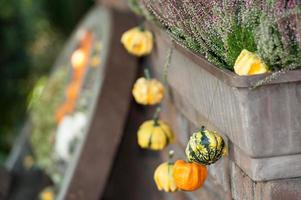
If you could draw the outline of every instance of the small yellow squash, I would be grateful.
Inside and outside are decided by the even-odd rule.
[[[71,64],[74,69],[79,69],[84,67],[86,60],[86,55],[83,49],[78,49],[72,53],[71,58]]]
[[[170,143],[173,142],[174,136],[174,134],[169,126],[165,123],[160,120],[149,120],[145,122],[139,127],[138,134],[138,143],[141,148],[155,150],[161,150],[165,147]]]
[[[245,49],[244,48],[236,60],[234,67],[234,70],[236,74],[241,75],[253,75],[260,74],[268,72],[268,67],[259,56]]]
[[[134,85],[132,92],[133,95],[137,103],[144,105],[152,105],[157,104],[161,102],[164,96],[164,87],[162,83],[155,79],[150,79],[142,77],[138,79]]]
[[[41,200],[55,200],[55,195],[52,187],[48,187],[46,188],[40,193],[39,198]]]
[[[130,53],[137,56],[142,56],[150,54],[153,48],[153,36],[151,32],[144,29],[144,28],[139,27],[135,27],[129,30],[124,33],[123,34],[121,38],[121,42],[129,53]]]
[[[173,151],[171,151],[170,154],[170,158],[168,162],[165,162],[159,165],[156,169],[154,175],[154,179],[157,186],[158,190],[168,192],[173,192],[177,191],[177,187],[174,180],[173,175],[174,164],[171,160],[172,154],[173,156]]]

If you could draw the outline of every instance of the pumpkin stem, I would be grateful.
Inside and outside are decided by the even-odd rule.
[[[151,78],[149,69],[145,68],[144,71],[144,75],[147,80],[150,80]]]
[[[146,31],[145,30],[144,22],[143,24],[142,22],[139,26],[139,30],[142,32]]]
[[[205,132],[206,129],[205,126],[201,126],[200,131],[201,132]]]
[[[161,111],[161,110],[160,106],[158,106],[155,113],[153,117],[154,122],[154,126],[159,126],[159,121],[158,123],[159,119],[159,115]]]
[[[174,150],[170,150],[168,156],[168,163],[171,164],[173,163],[172,159],[174,155]]]

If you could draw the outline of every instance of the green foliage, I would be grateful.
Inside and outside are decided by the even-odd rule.
[[[0,53],[0,62],[1,66],[0,71],[0,84],[1,96],[0,101],[1,111],[0,122],[1,120],[0,133],[0,163],[9,152],[14,141],[15,135],[23,125],[26,114],[28,97],[32,90],[32,88],[41,75],[48,74],[57,55],[66,37],[73,29],[78,20],[91,5],[93,0],[78,0],[74,1],[70,0],[0,0]]]
[[[233,31],[227,36],[225,44],[226,48],[225,55],[225,59],[228,67],[229,66],[231,70],[232,69],[237,58],[243,49],[246,49],[254,53],[257,49],[254,37],[253,31],[251,30],[235,24],[233,28],[232,29]]]
[[[273,70],[278,70],[284,67],[287,67],[293,64],[294,65],[298,64],[300,66],[301,55],[301,51],[296,41],[291,41],[287,47],[285,47],[283,40],[275,22],[267,16],[262,16],[260,25],[257,30],[256,39],[258,51],[257,52]]]
[[[40,89],[43,88],[42,94],[38,100],[32,99],[31,110],[30,115],[32,126],[31,140],[31,144],[34,150],[34,154],[36,158],[37,164],[43,168],[49,169],[52,165],[53,160],[51,157],[53,149],[53,145],[48,145],[54,142],[54,134],[56,130],[57,125],[55,119],[55,113],[57,109],[64,99],[64,89],[69,75],[68,66],[63,66],[58,68],[48,81],[47,85],[43,85],[47,82],[43,81],[38,83],[35,88],[33,93],[36,94],[41,92]]]

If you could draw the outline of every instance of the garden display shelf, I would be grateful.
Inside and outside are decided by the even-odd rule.
[[[59,184],[55,184],[55,192],[56,199],[95,199],[100,198],[104,190],[123,131],[123,127],[127,118],[127,114],[130,104],[130,92],[132,84],[136,75],[137,63],[137,59],[128,55],[119,43],[119,39],[123,31],[133,25],[134,21],[130,21],[130,15],[122,13],[98,6],[95,6],[87,15],[79,25],[70,38],[62,52],[55,63],[49,79],[46,84],[44,92],[47,92],[47,87],[54,77],[58,75],[60,71],[67,69],[67,77],[64,83],[76,79],[71,74],[76,74],[70,64],[70,59],[73,52],[82,46],[80,42],[86,33],[92,33],[93,37],[93,41],[87,54],[86,68],[84,73],[80,91],[76,104],[75,111],[67,115],[72,115],[77,112],[81,112],[85,114],[87,118],[87,122],[78,141],[74,144],[70,159],[63,164],[61,160],[51,161],[50,169],[55,166],[59,166]],[[33,145],[29,141],[32,137],[34,127],[32,121],[28,120],[15,144],[10,156],[6,164],[8,169],[12,172],[17,172],[24,169],[24,158],[30,154],[31,150],[38,152],[37,147],[42,149],[46,146],[54,146],[53,142],[47,140],[48,136],[43,135],[40,138],[44,141],[38,141]],[[53,181],[57,181],[58,174],[49,174]],[[66,93],[57,91],[55,94],[60,95]],[[53,159],[53,154],[50,155],[48,159]],[[38,166],[43,170],[48,171],[42,167]],[[63,88],[67,88],[66,84]]]
[[[171,59],[171,63],[168,69],[168,82],[170,87],[171,99],[176,108],[196,126],[205,125],[211,130],[215,130],[228,138],[230,151],[230,158],[254,180],[259,181],[286,178],[297,177],[301,176],[301,74],[301,70],[290,71],[281,75],[276,79],[255,89],[251,89],[254,84],[271,74],[248,76],[239,76],[228,70],[221,69],[211,64],[204,58],[186,49],[178,43],[174,42],[174,50]],[[157,73],[162,75],[163,71],[162,67],[164,64],[168,50],[172,45],[172,40],[167,33],[152,23],[147,23],[147,28],[154,32],[156,48],[150,59]],[[287,170],[287,166],[292,167],[292,170]]]

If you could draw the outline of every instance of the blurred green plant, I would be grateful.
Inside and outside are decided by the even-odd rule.
[[[49,18],[53,24],[66,34],[70,34],[75,26],[89,7],[90,8],[92,4],[93,6],[94,0],[42,0],[45,1],[46,10],[48,11]]]
[[[1,95],[0,100],[1,112],[0,119],[1,123],[0,128],[0,163],[3,163],[13,143],[16,134],[22,126],[26,116],[27,100],[36,81],[43,75],[48,74],[57,55],[62,46],[63,42],[74,27],[80,18],[92,4],[92,0],[0,0],[0,62],[0,85]]]
[[[54,134],[52,134],[56,131],[57,125],[55,118],[55,113],[57,109],[64,99],[64,94],[70,71],[69,72],[70,66],[61,66],[55,71],[47,82],[45,77],[39,80],[34,88],[32,95],[30,107],[30,117],[32,125],[31,141],[38,166],[44,169],[50,170],[51,166],[56,167],[52,165],[53,159],[51,156],[53,149],[53,145],[48,145],[54,143]],[[53,173],[48,171],[49,174]]]

